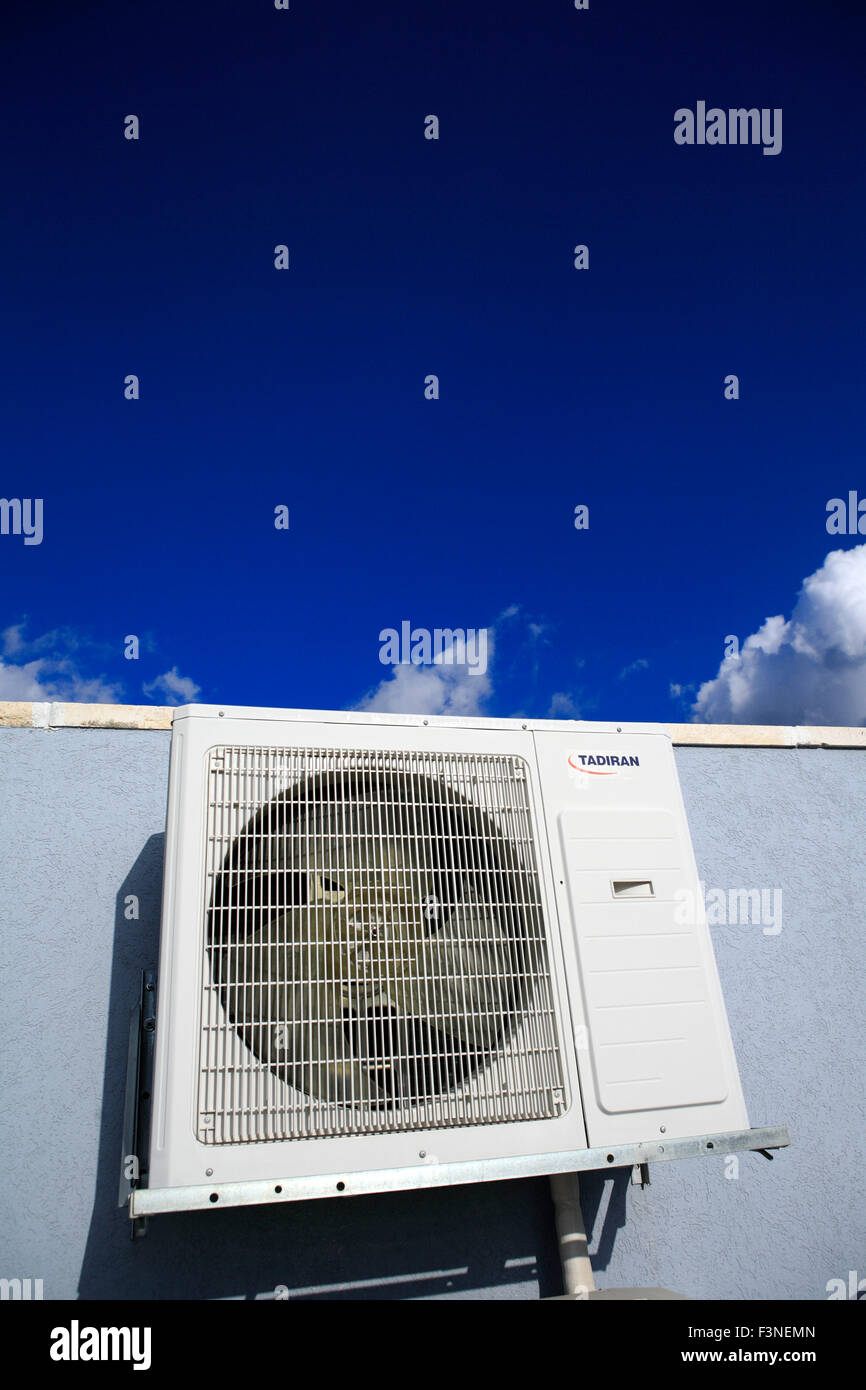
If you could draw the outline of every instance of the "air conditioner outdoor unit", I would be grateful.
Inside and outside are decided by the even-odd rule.
[[[146,1182],[129,1193],[130,1214],[289,1200],[647,1163],[651,1160],[785,1146],[784,1127],[750,1131],[669,737],[661,726],[431,717],[187,706],[173,719],[161,943]]]

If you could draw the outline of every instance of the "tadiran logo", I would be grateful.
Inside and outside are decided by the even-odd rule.
[[[568,763],[573,779],[577,781],[586,776],[602,777],[619,775],[624,769],[640,766],[638,755],[597,754],[586,754],[573,751],[568,755]]]

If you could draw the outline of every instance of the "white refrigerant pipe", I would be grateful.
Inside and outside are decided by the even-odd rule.
[[[588,1253],[588,1245],[580,1202],[579,1180],[576,1172],[551,1175],[550,1181],[565,1294],[586,1298],[595,1288],[594,1277]]]

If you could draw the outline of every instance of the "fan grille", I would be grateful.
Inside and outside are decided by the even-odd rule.
[[[210,1144],[367,1134],[554,1118],[567,1106],[525,761],[497,754],[223,746],[209,752],[204,959],[202,980],[198,1138]]]

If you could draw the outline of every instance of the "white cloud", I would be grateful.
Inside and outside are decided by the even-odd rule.
[[[80,669],[86,664],[93,669],[97,662],[117,663],[122,660],[120,645],[94,641],[92,637],[69,628],[56,629],[34,636],[28,635],[26,618],[0,630],[0,700],[29,701],[55,701],[93,703],[121,703],[126,697],[122,681],[107,680],[104,675],[88,676]],[[191,678],[182,676],[174,667],[143,686],[146,695],[158,691],[170,705],[195,700],[200,688]]]
[[[5,628],[0,634],[2,653],[0,657],[0,700],[117,703],[122,697],[122,686],[101,676],[92,677],[82,674],[78,657],[72,658],[82,648],[82,639],[69,628],[52,630],[31,638],[27,633],[27,618]]]
[[[121,687],[115,683],[109,683],[100,678],[86,678],[77,671],[68,657],[39,657],[22,664],[16,664],[0,659],[0,700],[19,701],[49,701],[103,703],[117,703],[122,697]]]
[[[465,643],[458,640],[427,665],[394,665],[388,675],[355,706],[360,710],[392,713],[467,716],[481,713],[493,690],[489,670],[493,654],[493,629],[487,628],[487,669],[483,672],[476,666],[475,671],[466,661]]]
[[[169,670],[159,675],[152,681],[143,685],[143,692],[151,698],[158,692],[165,697],[165,703],[172,706],[196,701],[201,689],[191,677],[181,676],[176,666]]]
[[[579,708],[572,696],[565,692],[554,692],[548,712],[548,717],[579,718]]]
[[[693,719],[704,722],[865,725],[866,721],[866,544],[829,553],[822,566],[805,580],[789,621],[780,615],[768,617],[758,631],[746,639],[738,656],[723,660],[716,677],[700,686],[693,710]]]
[[[620,680],[624,679],[640,670],[645,669],[649,666],[649,660],[640,657],[628,665],[621,670],[618,677]]]
[[[27,635],[27,618],[5,628],[0,634],[3,656],[33,657],[41,653],[50,653],[53,658],[68,658],[71,652],[77,651],[82,645],[82,640],[74,630],[69,628],[53,629],[36,636]]]
[[[24,622],[8,626],[0,635],[3,645],[3,656],[13,655],[23,650],[25,645],[23,636]]]

